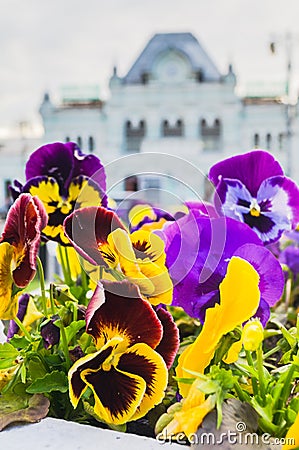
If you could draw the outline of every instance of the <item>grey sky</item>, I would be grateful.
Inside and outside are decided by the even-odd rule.
[[[156,32],[190,31],[196,36],[222,72],[226,71],[229,62],[233,62],[240,82],[267,80],[271,82],[284,80],[285,74],[285,52],[282,45],[276,56],[271,56],[268,47],[272,34],[289,31],[299,36],[299,0],[293,0],[130,0],[0,0],[0,129],[11,127],[21,121],[38,121],[38,108],[44,91],[48,90],[54,99],[62,85],[95,83],[100,84],[102,95],[106,97],[108,80],[114,64],[118,66],[119,74],[124,75],[149,39]],[[299,37],[294,46],[294,81],[299,81]]]

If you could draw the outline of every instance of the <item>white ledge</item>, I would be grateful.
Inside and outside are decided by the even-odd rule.
[[[0,432],[0,439],[1,449],[10,450],[22,449],[23,450],[91,450],[95,449],[108,450],[162,450],[164,449],[181,450],[185,447],[174,443],[160,443],[154,439],[144,437],[131,434],[117,432],[80,424],[52,418],[47,418],[38,423],[32,424],[25,424],[9,427]]]

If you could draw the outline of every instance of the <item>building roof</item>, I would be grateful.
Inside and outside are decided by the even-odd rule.
[[[203,71],[205,77],[205,81],[210,81],[217,82],[221,80],[221,75],[211,58],[205,51],[194,36],[190,33],[160,33],[153,36],[132,66],[125,77],[123,77],[122,81],[127,84],[131,84],[142,83],[142,74],[150,74],[154,63],[157,57],[163,52],[170,50],[175,50],[184,54],[189,59],[193,72]]]

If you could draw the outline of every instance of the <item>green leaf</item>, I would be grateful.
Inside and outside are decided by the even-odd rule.
[[[0,432],[7,426],[16,422],[28,422],[32,423],[37,422],[43,418],[48,414],[50,403],[46,397],[42,395],[37,395],[29,396],[24,395],[20,396],[13,393],[1,394],[0,399]]]
[[[7,359],[14,359],[18,356],[19,352],[16,350],[14,346],[9,343],[3,343],[5,344],[0,344],[0,360]]]
[[[26,392],[31,393],[49,393],[53,391],[59,391],[63,393],[68,392],[68,379],[64,372],[60,371],[54,371],[47,374],[42,378],[37,379],[27,388]]]
[[[22,336],[15,334],[10,340],[9,342],[16,348],[20,349],[24,349],[28,347],[28,345],[31,345],[25,336]],[[1,349],[0,351],[1,353]]]
[[[65,327],[65,331],[68,344],[77,333],[78,331],[84,327],[85,327],[86,323],[85,320],[81,320],[73,322],[69,325],[70,326]]]

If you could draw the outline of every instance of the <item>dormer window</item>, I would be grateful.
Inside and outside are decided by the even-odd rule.
[[[161,132],[163,137],[182,137],[184,134],[184,124],[182,120],[178,119],[175,123],[174,125],[171,125],[168,120],[163,120],[162,124],[162,128]]]

